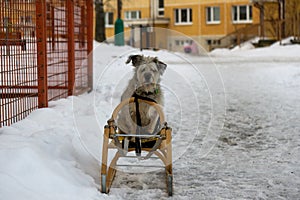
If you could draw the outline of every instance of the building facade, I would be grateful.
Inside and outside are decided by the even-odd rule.
[[[122,17],[125,27],[125,39],[127,43],[136,46],[163,48],[178,50],[182,49],[188,43],[195,41],[202,46],[205,50],[209,50],[215,47],[226,47],[242,41],[259,34],[259,9],[254,6],[249,0],[192,0],[188,1],[182,0],[140,0],[136,1],[130,0],[123,0],[122,11]],[[109,1],[105,3],[106,21],[106,34],[108,38],[114,36],[114,22],[117,16],[117,8],[116,1]]]
[[[299,44],[300,38],[300,0],[251,0],[252,4],[259,9],[260,17],[261,38],[275,38],[276,40],[280,40],[286,37],[293,36],[295,41]]]

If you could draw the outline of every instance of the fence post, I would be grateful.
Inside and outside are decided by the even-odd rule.
[[[88,53],[87,51],[88,58],[87,56],[88,62],[88,70],[87,68],[88,74],[88,82],[89,92],[92,91],[93,87],[93,25],[94,27],[93,20],[94,16],[93,11],[94,11],[93,4],[93,0],[88,0],[86,1],[87,9],[87,48]]]
[[[68,37],[68,96],[70,96],[74,94],[75,78],[75,52],[74,43],[75,45],[74,38],[74,1],[72,0],[67,0],[67,15],[68,33],[67,31]]]
[[[55,12],[54,7],[52,4],[50,8],[51,10],[51,15],[50,13],[51,17],[50,15],[51,21],[51,27],[52,25],[51,30],[51,38],[52,46],[52,50],[55,50],[55,27],[54,29],[55,25],[55,16],[54,18]]]
[[[47,75],[47,53],[46,36],[47,38],[46,31],[46,1],[42,0],[36,0],[36,23],[37,55],[37,61],[38,83],[38,106],[39,108],[48,107],[48,94]]]

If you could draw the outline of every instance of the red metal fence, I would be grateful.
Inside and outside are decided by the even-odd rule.
[[[93,63],[91,54],[93,46],[93,0],[16,0],[12,1],[0,0],[0,90],[0,127],[8,125],[24,118],[34,109],[48,106],[49,101],[92,90],[92,67]]]

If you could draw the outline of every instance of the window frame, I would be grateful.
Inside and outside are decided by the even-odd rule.
[[[175,23],[173,24],[178,25],[192,25],[193,23],[192,17],[193,11],[192,13],[192,8],[178,8],[174,9],[174,19]],[[183,22],[182,19],[182,11],[185,10],[187,11],[187,22]],[[177,17],[177,13],[178,11],[178,15]],[[178,22],[177,20],[178,17]]]
[[[157,16],[160,17],[164,17],[165,13],[165,8],[164,4],[165,6],[164,0],[159,0],[158,0],[157,4],[158,2],[157,9]],[[162,8],[161,6],[160,8],[160,3],[161,3],[160,1],[162,1]],[[164,14],[159,14],[162,13]]]
[[[7,16],[4,16],[2,19],[3,27],[5,28],[9,26],[10,26],[11,22],[11,18]]]
[[[127,20],[134,20],[141,19],[141,11],[139,10],[133,10],[131,11],[125,11],[124,14],[124,19]],[[132,18],[132,13],[134,13],[135,11],[137,18]],[[127,12],[129,15],[128,16],[130,17],[127,17]]]
[[[114,27],[114,12],[105,12],[105,27]],[[109,15],[112,14],[112,24],[109,24]]]
[[[31,15],[26,15],[25,18],[25,22],[26,24],[30,24],[34,21],[33,20]]]
[[[232,22],[235,24],[248,23],[252,23],[253,21],[253,9],[252,5],[233,5],[232,8]],[[246,19],[241,19],[241,15],[240,8],[242,7],[246,7]],[[237,18],[236,20],[235,18],[235,8],[236,10]]]
[[[207,7],[206,8],[206,24],[220,24],[221,22],[221,11],[220,6],[209,6]],[[214,18],[215,10],[217,7],[219,10],[219,20],[215,20]],[[211,20],[209,22],[208,17],[209,19],[208,15],[210,13]]]

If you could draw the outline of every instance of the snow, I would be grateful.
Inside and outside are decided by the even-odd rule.
[[[250,43],[245,43],[242,47],[231,50],[215,50],[207,55],[195,56],[165,51],[142,51],[143,54],[155,56],[169,65],[162,79],[162,85],[165,95],[165,111],[168,123],[173,129],[173,141],[174,196],[170,199],[298,199],[300,192],[300,128],[299,124],[300,114],[300,62],[300,45],[287,45],[281,46],[277,44],[265,48],[253,49]],[[99,193],[101,155],[103,127],[118,103],[122,92],[132,74],[132,67],[124,64],[128,55],[142,53],[138,50],[127,46],[123,47],[95,43],[94,56],[94,92],[51,102],[48,108],[33,111],[27,118],[8,127],[0,128],[0,200],[31,199],[142,199],[167,199],[164,173],[164,169],[148,169],[136,170],[124,169],[118,172],[109,195]],[[141,161],[129,161],[141,165]],[[152,159],[144,163],[152,165]]]

